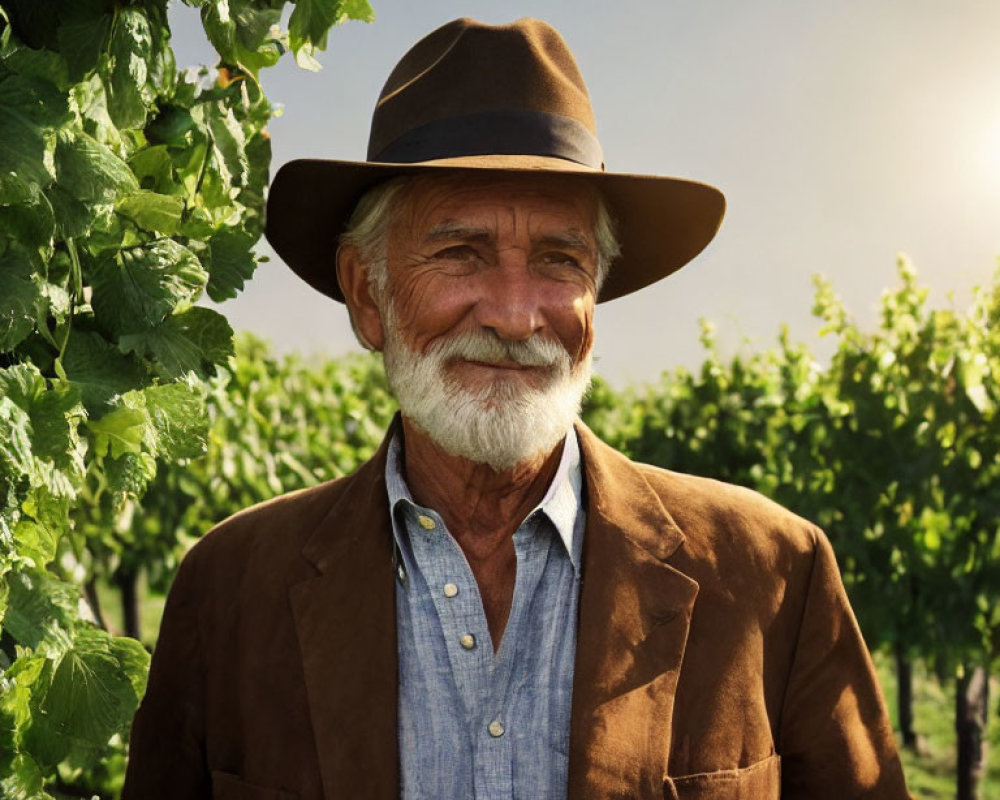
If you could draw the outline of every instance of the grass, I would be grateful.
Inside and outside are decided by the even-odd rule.
[[[935,675],[927,670],[924,664],[917,662],[913,667],[915,729],[919,740],[917,753],[907,750],[902,751],[902,760],[909,790],[918,800],[952,800],[955,796],[956,737],[954,726],[954,686],[951,682],[943,687]],[[1000,688],[1000,682],[993,680],[990,686],[990,705],[987,734],[987,771],[980,785],[980,800],[1000,800],[1000,716],[996,701]],[[897,693],[891,658],[881,653],[875,655],[875,661],[894,727],[898,728],[896,716]]]

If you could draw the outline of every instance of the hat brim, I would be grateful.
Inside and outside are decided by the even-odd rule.
[[[303,159],[289,162],[281,167],[270,186],[267,208],[265,235],[276,252],[296,274],[321,293],[343,303],[343,296],[336,278],[335,259],[338,240],[357,202],[367,189],[394,176],[469,171],[479,175],[536,175],[547,173],[591,183],[603,194],[616,219],[621,255],[612,266],[597,302],[603,302],[634,292],[675,272],[699,254],[715,236],[725,212],[725,196],[716,188],[703,183],[670,177],[610,173],[587,168],[561,159],[533,156],[490,155],[455,158],[410,164]]]

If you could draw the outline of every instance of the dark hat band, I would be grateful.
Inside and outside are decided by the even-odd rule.
[[[495,110],[437,120],[408,131],[377,153],[368,152],[368,161],[388,163],[413,163],[459,157],[486,155],[529,155],[561,158],[598,170],[603,170],[603,153],[595,136],[580,122],[562,115],[534,110]]]

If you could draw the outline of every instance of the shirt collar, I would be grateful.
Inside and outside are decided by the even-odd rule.
[[[582,509],[582,489],[583,481],[579,443],[575,430],[571,427],[564,441],[560,462],[544,497],[528,516],[538,511],[544,513],[554,526],[575,568],[578,569],[582,543],[575,541],[577,527],[576,520]],[[404,501],[416,507],[403,473],[402,431],[398,429],[388,447],[385,477],[395,537],[399,536],[393,513],[399,502]]]

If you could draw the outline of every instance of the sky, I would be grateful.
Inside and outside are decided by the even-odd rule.
[[[700,364],[699,319],[714,323],[723,353],[771,346],[782,324],[821,357],[830,350],[811,314],[814,274],[825,274],[863,327],[874,327],[879,295],[894,282],[897,254],[909,256],[937,306],[967,304],[972,287],[990,282],[1000,255],[1000,5],[994,0],[841,0],[835,3],[801,3],[790,0],[549,0],[490,2],[483,0],[371,0],[377,19],[371,24],[350,22],[332,31],[317,74],[301,70],[290,57],[261,75],[266,94],[284,108],[272,124],[273,169],[292,158],[364,159],[371,113],[384,81],[399,58],[417,39],[451,19],[467,15],[493,25],[532,15],[553,24],[570,44],[588,85],[608,171],[681,176],[716,185],[727,197],[727,216],[715,241],[682,271],[638,293],[597,306],[595,371],[618,386],[655,381],[664,370]],[[311,290],[272,253],[243,293],[220,307],[236,328],[255,331],[282,352],[334,355],[358,351],[343,307]],[[215,62],[195,11],[174,1],[171,6],[172,41],[179,66]]]

